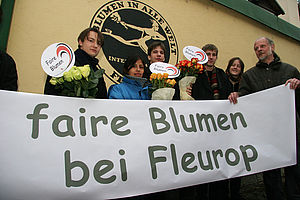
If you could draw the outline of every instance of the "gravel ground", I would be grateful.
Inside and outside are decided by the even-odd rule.
[[[265,196],[263,181],[262,174],[257,174],[253,175],[250,175],[242,178],[242,183],[240,192],[242,197],[246,200],[266,200],[266,194]]]

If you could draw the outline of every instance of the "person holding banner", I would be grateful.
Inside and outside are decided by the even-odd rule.
[[[88,28],[84,30],[83,30],[78,37],[77,42],[78,40],[78,49],[74,52],[75,54],[75,65],[78,66],[88,65],[92,68],[90,69],[95,71],[100,68],[99,63],[98,65],[99,60],[96,57],[99,53],[102,46],[104,42],[104,38],[100,31],[98,29],[94,28]],[[99,80],[97,87],[98,89],[96,96],[96,98],[101,99],[107,99],[107,91],[105,82],[103,77],[102,76]],[[55,90],[55,86],[51,84],[50,83],[51,76],[48,76],[46,81],[44,90],[44,94],[57,95],[60,93],[56,88]]]
[[[149,100],[150,98],[148,91],[148,87],[149,83],[147,79],[143,78],[145,65],[144,62],[140,56],[136,55],[132,56],[130,56],[126,59],[123,70],[125,75],[123,78],[122,83],[118,84],[111,85],[108,91],[108,95],[109,99],[126,99],[145,100]]]
[[[294,66],[281,62],[280,58],[275,52],[275,44],[270,38],[262,37],[255,41],[254,46],[254,50],[258,60],[255,66],[248,70],[243,74],[238,92],[231,93],[228,98],[231,103],[237,103],[238,97],[253,93],[283,84],[289,84],[290,89],[296,90],[296,104],[297,146],[297,164],[295,165],[284,168],[285,174],[285,181],[287,197],[288,200],[300,199],[300,158],[299,160],[300,153],[299,148],[300,120],[299,116],[300,92],[300,73]],[[263,177],[267,199],[272,200],[280,200],[284,199],[283,187],[282,184],[281,169],[276,169],[264,172],[263,173]]]
[[[239,88],[240,80],[241,82],[241,77],[244,71],[244,62],[238,57],[234,57],[229,60],[227,67],[225,71],[228,76],[229,80],[231,84],[231,91],[233,92],[237,92]],[[229,186],[228,191],[232,200],[239,200],[243,198],[240,195],[241,181],[241,177],[235,177],[237,178],[229,179],[228,182]]]
[[[206,53],[208,57],[208,61],[205,65],[205,72],[201,74],[199,74],[195,83],[192,87],[192,97],[197,100],[208,100],[227,99],[228,96],[231,92],[231,85],[227,76],[223,69],[216,67],[215,65],[218,55],[218,48],[213,44],[207,44],[201,48]]]
[[[208,62],[204,65],[205,69],[204,73],[198,75],[195,84],[191,85],[191,87],[188,87],[186,92],[190,95],[196,100],[210,100],[227,99],[231,91],[231,84],[228,78],[226,73],[222,69],[215,66],[216,61],[218,56],[218,48],[213,44],[207,44],[202,47],[202,49],[208,57]],[[228,199],[228,181],[226,180],[214,182],[207,184],[203,184],[195,187],[201,199],[217,200]]]
[[[115,84],[110,87],[108,91],[108,99],[120,99],[143,100],[150,100],[149,87],[148,89],[149,84],[150,84],[146,78],[143,78],[145,70],[145,63],[139,55],[132,55],[134,56],[129,56],[126,60],[124,64],[123,71],[124,74],[122,82],[119,84]],[[147,200],[164,199],[164,192],[159,192],[152,194],[147,194],[138,196],[123,198],[121,199],[132,200]]]

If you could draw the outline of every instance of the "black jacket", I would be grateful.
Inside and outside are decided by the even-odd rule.
[[[98,63],[99,62],[97,58],[94,58],[90,56],[84,51],[80,49],[78,49],[74,52],[75,56],[75,66],[77,66],[90,65],[91,69],[92,70],[96,71],[98,69],[97,66],[99,66]],[[98,91],[96,97],[98,99],[107,99],[107,92],[106,85],[104,81],[104,77],[100,78],[97,87],[98,87]],[[59,95],[60,91],[56,90],[54,85],[50,84],[49,80],[51,79],[51,76],[47,76],[47,80],[46,81],[44,90],[44,94],[57,95]]]
[[[11,56],[10,56],[6,53],[2,51],[0,51],[0,89],[2,90],[6,90],[17,91],[18,87],[17,83],[18,77],[15,63]]]
[[[239,92],[240,96],[246,95],[273,87],[278,86],[285,83],[288,79],[293,78],[300,79],[300,75],[298,69],[286,63],[281,62],[279,57],[274,53],[274,60],[269,64],[258,62],[255,66],[243,73],[242,78],[240,84]]]
[[[201,73],[203,74],[199,74],[197,78],[195,83],[192,88],[192,97],[196,100],[213,100],[213,91],[210,84],[209,83],[206,73]],[[221,100],[227,99],[229,95],[231,92],[231,84],[225,72],[221,69],[216,67],[216,72],[220,97],[218,98]]]
[[[274,53],[274,59],[269,65],[265,63],[259,62],[253,67],[245,72],[242,76],[239,91],[239,95],[241,96],[249,94],[280,85],[285,83],[288,79],[295,78],[300,79],[300,74],[297,68],[296,68],[291,65],[282,62],[276,53]],[[300,90],[299,87],[296,91],[296,104],[297,112],[300,113]]]
[[[281,62],[277,54],[274,53],[274,60],[269,64],[259,62],[253,67],[245,72],[242,77],[240,84],[239,93],[240,96],[249,94],[257,92],[266,89],[284,84],[287,80],[292,78],[296,78],[300,80],[300,74],[297,68],[293,67],[293,66],[286,63]],[[296,112],[298,113],[296,122],[297,128],[297,132],[298,136],[297,137],[298,145],[300,145],[300,88],[295,90],[296,106]],[[298,160],[300,157],[298,155]],[[297,149],[300,150],[300,148]]]

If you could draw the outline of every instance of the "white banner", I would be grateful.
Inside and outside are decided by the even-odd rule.
[[[0,103],[1,136],[0,155],[0,199],[28,199],[32,200],[65,199],[79,200],[109,199],[148,193],[176,188],[256,173],[270,169],[288,166],[296,163],[296,137],[294,92],[287,87],[281,86],[240,98],[237,105],[230,104],[228,100],[210,101],[146,101],[124,100],[98,100],[52,96],[4,91],[0,91],[1,98]]]

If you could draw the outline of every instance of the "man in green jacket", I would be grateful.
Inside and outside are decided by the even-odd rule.
[[[228,98],[232,103],[237,103],[237,97],[253,93],[273,87],[285,84],[285,85],[290,84],[290,89],[296,90],[297,122],[297,135],[300,135],[300,121],[299,117],[300,113],[299,105],[300,99],[300,73],[296,68],[286,63],[281,62],[279,56],[274,52],[275,48],[274,42],[271,39],[263,37],[256,40],[254,44],[254,50],[259,61],[257,62],[256,66],[251,68],[242,75],[242,79],[240,85],[239,92],[231,93]],[[272,200],[280,200],[284,199],[284,195],[283,191],[281,173],[281,169],[268,170],[270,171],[263,172],[263,177],[267,199]],[[287,197],[288,200],[293,199],[300,199],[300,167],[299,163],[300,153],[298,148],[297,153],[297,163],[299,164],[285,168],[285,178]],[[297,139],[297,146],[300,147],[298,138]]]

